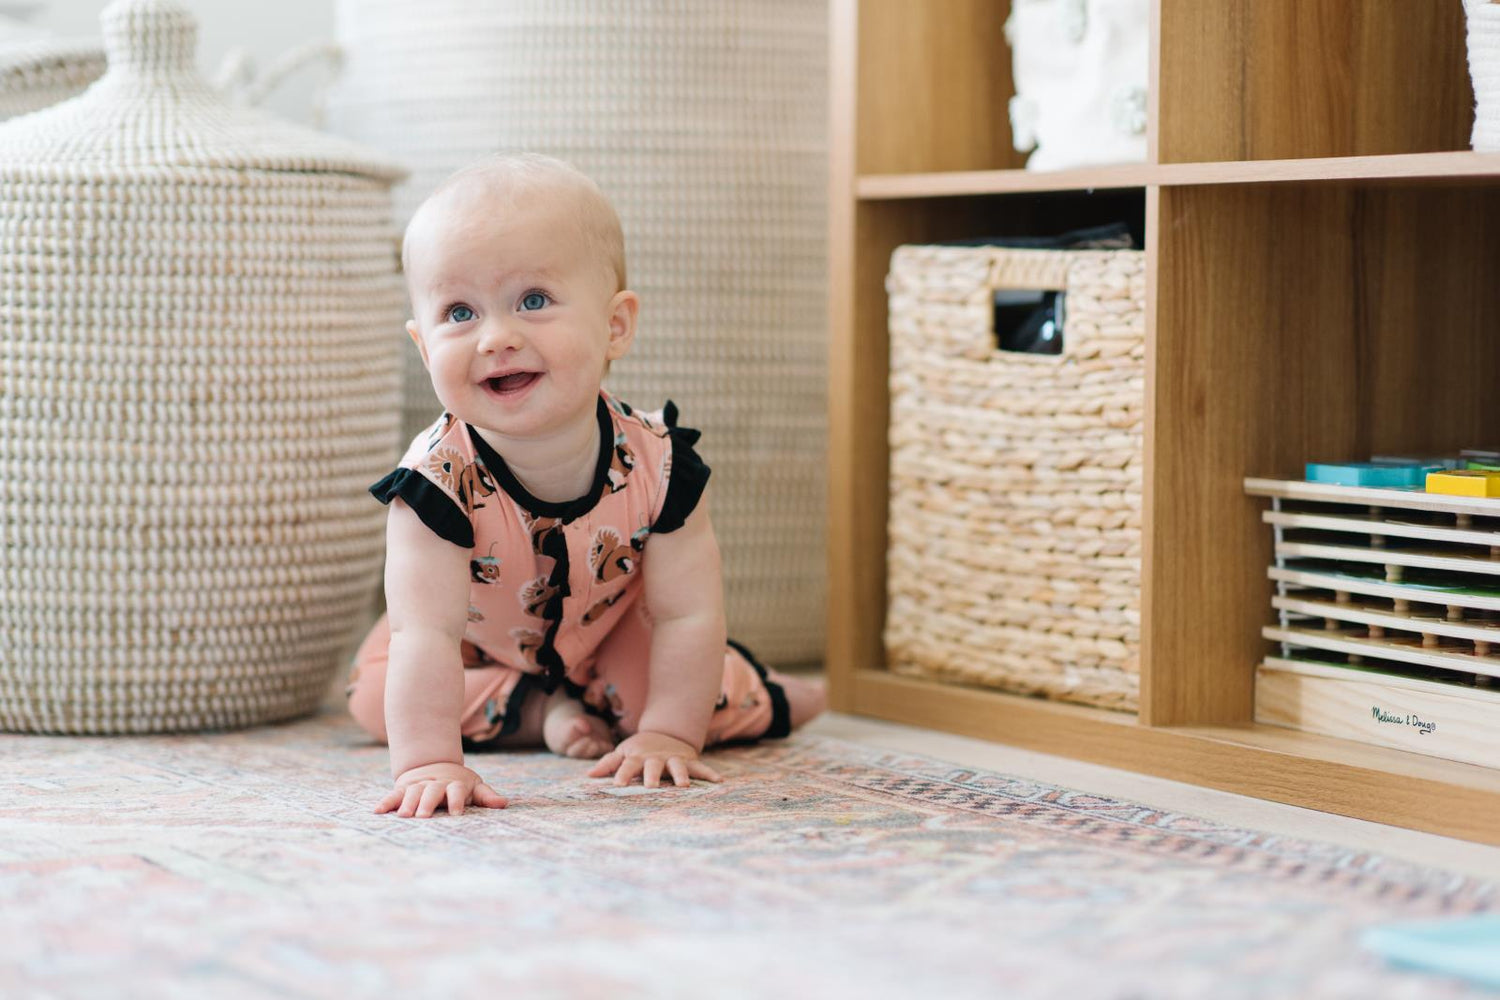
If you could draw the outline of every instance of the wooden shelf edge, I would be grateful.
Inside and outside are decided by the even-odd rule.
[[[1057,171],[1029,171],[1021,169],[904,174],[867,174],[856,177],[855,194],[859,200],[885,200],[991,194],[1060,192],[1105,189],[1141,188],[1151,183],[1153,167],[1146,164],[1124,164]]]
[[[853,670],[845,703],[856,714],[1000,742],[1030,750],[1336,814],[1500,846],[1500,771],[1265,725],[1152,727],[1139,724],[1132,715],[898,676],[879,670]]]
[[[1466,150],[1419,153],[1245,161],[1159,164],[1154,167],[1154,183],[1167,186],[1325,181],[1378,180],[1423,182],[1480,181],[1500,182],[1500,154],[1475,152]]]
[[[1500,153],[1446,152],[1273,160],[1151,164],[1124,164],[1051,171],[1014,169],[905,174],[865,174],[855,179],[855,197],[867,201],[1000,194],[1058,192],[1150,187],[1338,181],[1449,182],[1476,181],[1500,183]]]

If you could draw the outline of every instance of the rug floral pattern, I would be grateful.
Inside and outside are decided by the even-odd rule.
[[[1375,923],[1500,908],[1496,885],[1327,843],[1287,839],[1027,780],[815,736],[713,755],[726,783],[652,792],[585,778],[580,764],[541,754],[474,755],[470,761],[513,805],[420,822],[370,812],[386,781],[386,755],[334,709],[297,723],[233,733],[149,738],[61,738],[0,735],[0,997],[19,998],[449,997],[598,998],[1009,997],[1478,997],[1456,981],[1393,970],[1355,946],[1360,929]]]

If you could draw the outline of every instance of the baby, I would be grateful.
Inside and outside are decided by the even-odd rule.
[[[626,285],[623,236],[616,212],[592,181],[560,160],[528,154],[491,159],[451,176],[418,208],[406,231],[403,256],[413,318],[407,325],[446,412],[413,441],[397,469],[370,489],[389,509],[385,582],[388,609],[357,653],[348,694],[353,718],[389,747],[395,786],[375,809],[407,817],[462,812],[466,805],[501,808],[507,801],[464,764],[464,750],[539,745],[572,758],[600,758],[588,775],[657,787],[665,773],[677,786],[720,777],[698,757],[704,746],[786,735],[825,707],[821,685],[771,672],[726,637],[720,561],[705,490],[710,471],[693,449],[699,433],[677,425],[675,406],[645,414],[612,397],[600,385],[611,362],[626,355],[635,335],[639,299]]]

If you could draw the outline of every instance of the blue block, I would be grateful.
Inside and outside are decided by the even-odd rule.
[[[1473,917],[1378,926],[1367,929],[1361,937],[1361,946],[1396,964],[1414,969],[1460,977],[1491,988],[1500,989],[1500,915],[1487,914]]]
[[[1338,485],[1380,488],[1424,489],[1427,472],[1434,471],[1433,466],[1425,464],[1399,465],[1395,463],[1307,463],[1305,473],[1306,481]]]

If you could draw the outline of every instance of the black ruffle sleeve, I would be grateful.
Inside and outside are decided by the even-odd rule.
[[[398,467],[369,488],[369,492],[383,504],[389,504],[397,495],[413,509],[424,524],[440,537],[465,549],[471,549],[474,544],[473,528],[468,518],[454,500],[415,470]]]
[[[701,436],[700,430],[677,426],[678,409],[673,402],[668,401],[663,410],[663,417],[668,429],[672,454],[671,470],[665,499],[657,519],[651,527],[652,533],[668,533],[680,528],[698,504],[711,474],[711,470],[693,448]]]

